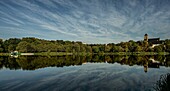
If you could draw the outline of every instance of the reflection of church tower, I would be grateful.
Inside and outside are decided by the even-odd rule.
[[[144,72],[147,72],[148,70],[148,62],[147,62],[143,65],[144,67]]]
[[[144,36],[144,41],[148,42],[148,35],[146,33]]]

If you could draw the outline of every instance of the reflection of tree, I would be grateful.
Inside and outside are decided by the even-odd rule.
[[[91,62],[99,62],[99,56],[97,55],[93,55],[92,60],[91,58]]]
[[[12,58],[8,58],[8,64],[6,64],[7,67],[11,69],[20,69],[20,68],[17,62],[16,63],[16,59]]]
[[[166,56],[165,65],[166,67],[170,67],[170,56],[168,55]]]
[[[169,73],[165,75],[161,75],[160,79],[158,80],[154,88],[155,91],[170,91],[170,73]]]
[[[111,62],[112,60],[109,55],[108,57],[106,54],[105,58],[105,62]]]
[[[1,60],[0,59],[1,63],[1,69],[3,67],[11,69],[16,69],[14,70],[19,69],[20,69],[20,67],[16,61],[16,59],[15,58],[5,57]]]
[[[164,61],[160,61],[161,62],[156,65],[169,66],[170,64],[170,57],[162,56],[164,57],[157,56],[159,57],[151,56],[131,56],[109,55],[90,55],[82,56],[74,55],[70,56],[68,55],[66,56],[20,56],[20,57],[16,59],[14,58],[6,57],[2,58],[2,61],[0,58],[0,66],[1,68],[4,67],[12,69],[21,69],[21,68],[25,70],[33,70],[46,67],[59,67],[75,65],[80,65],[87,62],[106,62],[107,60],[107,63],[119,63],[125,65],[134,66],[132,65],[137,65],[144,66],[144,71],[147,72],[148,68],[153,67],[155,67],[152,61],[148,60],[151,58],[154,59],[159,59]],[[158,61],[160,60],[156,60]]]
[[[3,66],[3,64],[4,58],[2,57],[0,57],[0,70]]]
[[[73,56],[75,57],[71,56],[57,56],[49,57],[45,57],[39,56],[41,57],[21,57],[18,59],[17,60],[18,64],[23,68],[21,69],[30,70],[34,70],[40,68],[48,67],[52,66],[51,67],[55,66],[60,67],[74,65],[81,65],[82,63],[82,59],[81,61],[80,56]]]

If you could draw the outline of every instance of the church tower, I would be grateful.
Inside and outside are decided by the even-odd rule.
[[[148,35],[146,33],[144,36],[144,41],[148,42]]]

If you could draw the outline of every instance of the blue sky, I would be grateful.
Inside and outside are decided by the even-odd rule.
[[[51,40],[64,40],[77,41],[81,41],[85,43],[117,43],[122,41],[137,40],[143,40],[144,33],[148,33],[149,37],[159,37],[162,39],[170,39],[170,0],[0,0],[0,38],[6,39],[15,37],[19,38],[26,37],[33,37]]]

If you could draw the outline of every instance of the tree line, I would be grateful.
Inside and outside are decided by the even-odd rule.
[[[104,44],[83,44],[82,42],[78,41],[72,41],[54,40],[48,40],[40,39],[32,37],[26,37],[26,38],[19,39],[21,38],[12,38],[2,41],[4,40],[0,39],[0,53],[6,53],[11,52],[16,50],[20,52],[31,52],[35,53],[44,52],[60,52],[77,53],[81,52],[92,53],[104,53],[121,52],[170,52],[170,39],[163,40],[164,42],[158,46],[151,48],[149,47],[153,44],[148,44],[144,41],[135,41],[131,40],[127,42],[121,42],[116,44],[112,43]]]

